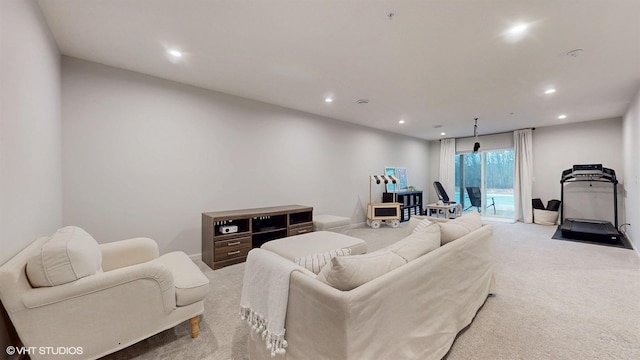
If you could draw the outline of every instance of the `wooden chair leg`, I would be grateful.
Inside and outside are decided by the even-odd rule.
[[[197,338],[199,335],[199,316],[196,316],[190,319],[191,330],[191,334],[192,338]]]

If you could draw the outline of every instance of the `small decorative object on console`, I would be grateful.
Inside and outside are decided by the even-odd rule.
[[[225,226],[220,226],[220,233],[224,234],[235,233],[238,231],[238,226],[236,225],[223,225]]]

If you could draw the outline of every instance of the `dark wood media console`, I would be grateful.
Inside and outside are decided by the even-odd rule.
[[[313,207],[297,205],[281,206],[239,210],[202,213],[202,260],[210,267],[215,270],[228,265],[244,262],[249,251],[255,247],[259,247],[267,241],[313,231]]]

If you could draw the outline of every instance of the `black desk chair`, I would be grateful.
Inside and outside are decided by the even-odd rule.
[[[480,212],[480,207],[482,206],[481,197],[481,192],[479,187],[466,187],[466,188],[471,204],[468,208],[465,209],[465,211],[473,207],[477,208],[478,212]],[[491,204],[487,205],[486,208],[493,207],[494,214],[496,214],[495,202],[493,197],[491,197]]]

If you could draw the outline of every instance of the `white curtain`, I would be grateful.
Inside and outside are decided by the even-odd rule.
[[[451,200],[454,201],[455,185],[455,164],[456,144],[454,138],[449,138],[451,139],[441,139],[440,159],[439,180]]]
[[[514,130],[515,164],[514,193],[515,211],[515,220],[527,223],[533,223],[532,198],[533,160],[532,129]]]

